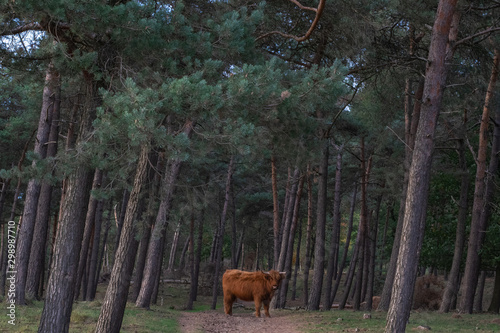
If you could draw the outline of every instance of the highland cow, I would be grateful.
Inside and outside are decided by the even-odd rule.
[[[253,272],[246,272],[238,270],[228,270],[223,274],[222,282],[224,297],[224,309],[226,314],[232,315],[232,305],[237,298],[243,301],[254,301],[256,310],[255,316],[260,318],[260,310],[263,303],[265,316],[270,317],[269,310],[269,305],[274,294],[279,287],[282,280],[286,278],[286,273],[273,270],[266,272],[261,271]]]

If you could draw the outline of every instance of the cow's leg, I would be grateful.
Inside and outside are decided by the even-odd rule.
[[[264,299],[263,304],[265,315],[266,317],[270,317],[269,309],[270,301],[271,300],[265,300]]]
[[[235,296],[231,294],[232,295],[224,295],[224,309],[226,314],[228,315],[232,315],[232,306],[235,300]]]
[[[254,302],[255,302],[256,313],[255,314],[256,317],[260,317],[261,300],[260,298],[255,298]]]

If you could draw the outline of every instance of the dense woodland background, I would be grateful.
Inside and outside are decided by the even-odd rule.
[[[402,331],[406,325],[417,275],[434,274],[446,278],[446,287],[437,311],[500,311],[500,233],[499,194],[500,110],[497,80],[500,42],[500,2],[492,1],[421,0],[417,1],[212,1],[98,1],[48,0],[40,1],[1,1],[0,138],[1,295],[7,300],[8,221],[16,221],[16,301],[19,307],[33,299],[45,299],[39,332],[67,332],[73,300],[93,300],[99,281],[108,284],[96,331],[119,332],[127,299],[145,309],[155,302],[162,280],[187,278],[192,283],[187,308],[192,307],[198,292],[212,293],[214,307],[221,292],[220,277],[226,268],[286,270],[288,277],[276,298],[275,307],[285,307],[289,299],[301,299],[308,310],[328,309],[334,304],[372,307],[372,296],[381,295],[379,309],[388,311],[388,332]],[[482,308],[484,282],[487,278],[496,281],[489,308]],[[297,275],[304,285],[297,289]]]

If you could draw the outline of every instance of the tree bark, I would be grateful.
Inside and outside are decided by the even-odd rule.
[[[498,181],[498,174],[496,174],[494,170],[498,170],[498,164],[500,156],[500,108],[497,107],[495,114],[493,137],[493,142],[492,146],[490,163],[489,170],[489,177],[487,185],[487,196],[492,195],[491,191],[495,188],[494,185],[495,181]],[[500,305],[500,262],[497,262],[493,295],[490,305],[488,309],[489,312],[499,313]],[[488,203],[488,207],[485,209],[490,209],[491,203]]]
[[[182,250],[179,262],[178,268],[179,270],[183,270],[185,267],[186,255],[188,251],[190,243],[190,240],[188,236],[185,241],[184,246]]]
[[[497,265],[495,275],[494,287],[492,295],[492,299],[488,309],[488,312],[497,313],[497,315],[500,311],[500,262],[497,262]]]
[[[295,239],[295,234],[298,222],[300,209],[300,205],[302,194],[304,182],[304,177],[303,175],[298,179],[299,183],[297,187],[297,194],[296,192],[293,208],[292,220],[291,225],[291,229],[289,233],[287,244],[288,244],[286,252],[287,254],[285,260],[284,270],[286,273],[287,278],[281,283],[280,290],[280,300],[281,302],[280,307],[285,308],[286,304],[286,300],[289,283],[291,277],[294,241]]]
[[[349,270],[346,277],[345,284],[344,292],[341,299],[339,303],[339,309],[344,309],[347,302],[354,278],[354,273],[357,265],[359,261],[359,250],[360,234],[358,231],[356,239],[350,264]]]
[[[451,268],[448,277],[448,279],[439,311],[443,313],[450,312],[452,304],[456,303],[459,288],[460,268],[462,260],[466,236],[466,226],[468,215],[468,193],[470,184],[470,180],[465,153],[465,147],[464,140],[460,139],[458,148],[459,160],[461,171],[461,182],[458,217],[457,220],[454,254]]]
[[[279,217],[279,206],[278,191],[277,182],[276,163],[276,159],[274,155],[272,155],[271,162],[271,179],[272,183],[273,203],[273,225],[274,239],[274,258],[273,267],[277,267],[279,259],[279,232],[280,228]]]
[[[153,173],[153,176],[149,176],[152,180],[152,184],[149,190],[148,198],[149,197],[147,210],[145,219],[144,219],[142,227],[142,235],[137,256],[137,261],[135,267],[136,272],[135,281],[133,285],[132,298],[135,303],[140,292],[148,248],[154,223],[155,215],[155,200],[152,198],[156,198],[159,191],[159,187],[161,179],[161,175],[159,171],[164,169],[164,153],[159,153],[156,162],[156,167],[151,169]]]
[[[398,215],[398,219],[390,259],[380,300],[377,310],[386,311],[389,309],[397,263],[399,250],[405,210],[409,177],[409,172],[411,164],[412,154],[415,142],[415,136],[419,121],[421,109],[424,85],[424,80],[420,80],[418,88],[415,97],[415,102],[412,115],[410,112],[411,107],[409,98],[410,92],[409,80],[408,79],[405,93],[406,97],[405,102],[405,156],[403,164],[404,168],[404,176],[402,186],[402,190],[400,198],[400,205]]]
[[[285,206],[283,214],[285,215],[283,221],[283,229],[281,237],[281,246],[277,268],[280,272],[284,271],[287,259],[287,253],[289,249],[289,243],[291,234],[294,209],[296,202],[297,190],[300,171],[296,166],[290,182],[290,189],[286,199],[288,203]],[[284,307],[286,301],[281,299],[281,294],[287,294],[283,292],[283,288],[289,288],[287,283],[285,287],[285,280],[280,286],[280,290],[276,294],[271,303],[272,308]]]
[[[108,212],[108,216],[106,220],[105,230],[104,233],[102,243],[103,244],[98,256],[98,260],[97,271],[95,277],[94,284],[94,288],[92,292],[93,297],[95,297],[97,286],[101,273],[102,267],[106,266],[108,272],[109,268],[107,257],[108,253],[107,246],[107,242],[109,231],[111,227],[111,222],[112,208],[113,206],[111,201],[110,203],[110,208]]]
[[[360,310],[360,306],[363,296],[363,286],[366,279],[367,266],[365,264],[368,234],[368,218],[367,195],[368,182],[371,166],[371,157],[369,158],[368,163],[366,163],[365,156],[365,150],[364,137],[361,140],[361,169],[362,173],[361,194],[361,203],[360,222],[358,232],[360,236],[358,246],[358,270],[356,276],[356,287],[353,306],[354,310]]]
[[[354,216],[355,207],[357,194],[357,183],[354,183],[354,187],[350,210],[349,220],[345,243],[342,258],[339,264],[337,274],[333,288],[331,292],[330,299],[331,302],[330,307],[334,301],[336,295],[341,282],[341,280],[346,261],[351,239]]]
[[[203,243],[202,245],[203,237],[203,221],[204,223],[203,215],[203,211],[198,217],[198,227],[197,242],[196,240],[197,245],[196,252],[194,258],[193,267],[191,271],[191,280],[190,291],[188,301],[186,308],[188,310],[193,310],[193,302],[197,299],[198,287],[199,276],[201,257],[202,249]]]
[[[129,287],[137,250],[138,242],[135,238],[136,227],[135,222],[139,205],[139,201],[147,170],[149,147],[145,145],[141,147],[140,155],[136,168],[136,172],[133,185],[128,202],[118,248],[115,257],[115,261],[106,293],[96,327],[96,332],[108,333],[119,332],[121,327],[127,299]]]
[[[298,274],[298,272],[300,264],[300,253],[301,249],[302,233],[302,225],[300,225],[299,228],[298,233],[298,237],[296,253],[296,257],[294,271],[293,275],[292,288],[291,300],[295,300],[296,298],[296,286]]]
[[[57,333],[68,332],[71,313],[72,309],[73,299],[79,255],[84,228],[85,214],[90,192],[90,187],[92,180],[90,171],[84,163],[79,163],[74,171],[70,173],[64,181],[60,212],[56,238],[53,246],[54,250],[48,283],[46,297],[38,331],[45,333],[53,332]],[[97,89],[95,81],[87,80],[85,101],[83,106],[77,143],[83,143],[88,139],[95,113],[95,98]]]
[[[232,176],[234,172],[234,158],[232,155],[228,167],[226,183],[224,204],[218,229],[218,240],[216,252],[215,272],[214,277],[214,281],[212,291],[212,300],[211,309],[214,310],[216,309],[217,300],[218,296],[219,278],[220,273],[222,264],[222,259],[223,237],[225,229],[226,216],[230,200],[231,190]]]
[[[282,260],[281,249],[282,251],[282,244],[285,232],[287,232],[285,229],[288,227],[286,223],[288,219],[290,209],[294,209],[290,206],[294,205],[290,202],[291,200],[292,194],[291,186],[294,186],[293,176],[292,175],[291,169],[289,166],[288,171],[287,181],[285,191],[285,195],[283,207],[283,212],[279,229],[278,238],[278,261],[274,265],[276,270],[280,270],[279,265],[280,267],[280,260]],[[273,301],[280,296],[278,295]]]
[[[329,153],[329,140],[324,138],[323,143],[321,161],[319,173],[318,190],[317,215],[315,248],[314,253],[314,269],[313,282],[307,308],[309,310],[319,310],[323,283],[324,268],[325,250],[325,237],[327,198],[328,165]]]
[[[151,238],[149,242],[148,251],[140,293],[137,298],[136,303],[137,307],[149,308],[159,269],[162,257],[162,236],[165,232],[169,217],[171,205],[175,188],[175,183],[179,173],[182,162],[178,159],[171,162],[169,172],[165,172],[165,176],[161,188],[161,200],[156,219],[152,232]],[[193,129],[194,121],[187,121],[184,125],[184,133],[189,139]]]
[[[84,274],[84,270],[87,264],[88,260],[88,256],[89,246],[92,234],[95,224],[95,220],[98,202],[97,198],[91,196],[88,206],[87,211],[85,222],[85,226],[82,243],[80,250],[80,258],[77,273],[75,287],[75,292],[74,299],[77,300],[80,294],[80,288],[82,284],[82,279]],[[100,188],[102,183],[103,171],[97,168],[94,173],[94,177],[92,185],[92,190],[96,190]],[[82,295],[83,299],[86,295]]]
[[[332,291],[332,280],[336,275],[338,256],[339,242],[341,218],[340,210],[341,200],[341,191],[342,169],[342,164],[343,146],[337,147],[337,159],[335,179],[334,202],[332,225],[332,234],[331,238],[327,269],[325,291],[325,296],[323,306],[323,310],[330,310],[333,300],[331,299]]]
[[[83,231],[85,208],[88,198],[91,178],[89,173],[84,166],[80,166],[65,182],[64,195],[64,200],[61,205],[60,214],[57,233],[52,260],[51,273],[48,282],[46,298],[38,332],[52,332],[57,333],[64,332],[68,332],[73,300],[76,272]]]
[[[486,271],[481,271],[480,275],[478,279],[478,283],[477,287],[476,294],[474,301],[474,311],[478,312],[479,313],[483,311],[483,305],[482,307],[485,283],[486,277]]]
[[[30,253],[26,289],[26,297],[40,299],[42,295],[43,284],[40,281],[44,273],[44,266],[47,242],[47,238],[50,215],[50,205],[52,198],[52,194],[53,186],[46,181],[43,181],[41,187],[38,203],[34,234]],[[52,158],[56,156],[58,143],[59,131],[60,103],[60,83],[54,90],[54,100],[53,113],[49,136],[47,144],[47,149],[46,158]]]
[[[103,213],[105,204],[103,200],[99,200],[97,205],[95,221],[92,244],[90,255],[88,274],[88,280],[85,295],[82,295],[85,301],[90,301],[94,300],[97,286],[97,281],[96,277],[98,268],[98,257],[100,245],[101,234]]]
[[[415,282],[419,257],[423,236],[431,171],[432,155],[434,148],[434,136],[446,81],[447,69],[445,62],[450,30],[457,0],[440,0],[433,28],[426,72],[422,109],[416,136],[409,176],[408,190],[400,246],[391,302],[387,316],[386,332],[405,332],[411,308],[411,303]]]
[[[307,223],[306,234],[306,246],[305,255],[304,278],[303,282],[304,302],[304,306],[307,307],[309,299],[309,273],[311,265],[311,255],[313,244],[312,236],[313,234],[313,217],[312,219],[313,211],[312,181],[311,178],[312,176],[309,165],[308,167],[307,174],[308,203]]]
[[[369,266],[367,284],[367,289],[365,297],[366,305],[366,309],[370,311],[372,310],[372,305],[374,293],[375,271],[376,263],[376,255],[378,232],[379,218],[380,212],[380,208],[382,200],[382,195],[379,195],[376,205],[376,210],[375,208],[376,215],[374,219],[370,218],[371,223],[369,241],[370,246],[369,257]]]
[[[17,238],[16,255],[16,291],[16,303],[22,305],[26,305],[26,287],[30,254],[34,233],[37,211],[38,202],[41,188],[41,183],[39,179],[33,178],[29,180],[26,192],[23,215],[23,222],[19,229]],[[53,116],[58,110],[56,97],[59,97],[60,81],[59,73],[57,72],[52,63],[50,63],[46,71],[45,84],[43,91],[42,105],[34,148],[34,152],[37,159],[45,159],[47,151],[47,144],[49,137]],[[37,163],[35,159],[32,163],[32,167],[36,168]]]
[[[179,238],[180,232],[181,223],[180,221],[177,225],[176,230],[175,230],[172,242],[171,247],[167,269],[169,272],[173,271],[174,264],[175,260],[175,255],[176,255]]]
[[[115,256],[118,248],[122,230],[128,202],[130,194],[129,190],[124,188],[123,192],[121,204],[120,209],[120,213],[117,218],[116,215],[116,210],[115,213],[115,220],[117,229],[115,237],[115,242],[113,250],[113,259]],[[113,261],[114,263],[114,258]]]
[[[463,291],[460,306],[461,311],[469,313],[473,312],[474,297],[478,281],[480,265],[480,251],[484,237],[483,236],[486,229],[489,210],[489,205],[486,198],[486,185],[487,181],[486,177],[487,165],[488,135],[488,127],[490,114],[490,110],[492,106],[496,83],[498,76],[500,56],[499,50],[495,50],[491,75],[485,99],[479,133],[479,146],[476,159],[476,163],[477,167],[475,181],[474,197],[466,263],[463,281]]]

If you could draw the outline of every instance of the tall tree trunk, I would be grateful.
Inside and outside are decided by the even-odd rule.
[[[147,220],[143,221],[142,228],[142,235],[138,249],[137,260],[135,267],[136,273],[132,290],[132,299],[135,303],[139,294],[142,281],[147,252],[149,241],[151,236],[152,222],[151,218],[155,216],[148,216]],[[154,201],[150,199],[149,202]]]
[[[129,287],[137,250],[138,242],[135,238],[136,228],[135,222],[137,214],[141,192],[145,179],[148,163],[148,157],[149,149],[148,145],[143,145],[141,150],[137,164],[133,187],[131,191],[127,206],[118,248],[115,257],[115,261],[106,293],[96,327],[96,332],[107,333],[120,332],[128,294]]]
[[[291,229],[289,234],[287,244],[288,242],[287,254],[286,256],[284,270],[286,273],[287,278],[283,281],[280,287],[280,299],[281,303],[279,307],[284,308],[286,304],[286,300],[289,283],[291,277],[293,254],[293,250],[296,230],[299,218],[300,206],[305,176],[303,175],[299,178],[299,182],[295,199],[292,217],[292,222]]]
[[[292,288],[291,300],[295,300],[296,298],[296,286],[298,274],[298,272],[300,264],[300,253],[301,249],[302,233],[302,225],[300,225],[299,228],[298,233],[298,237],[296,253],[296,257],[294,271],[293,275]]]
[[[486,277],[486,271],[481,271],[480,275],[478,279],[478,283],[477,287],[476,294],[474,301],[474,310],[479,313],[483,311],[483,305],[482,307],[485,283]]]
[[[311,256],[313,244],[313,239],[312,241],[313,233],[313,206],[312,185],[311,172],[310,167],[308,164],[307,175],[308,203],[307,217],[306,240],[306,245],[305,256],[306,258],[304,268],[303,290],[304,294],[304,306],[307,307],[309,299],[309,273],[311,265]]]
[[[466,236],[466,226],[468,214],[468,193],[470,184],[470,180],[465,153],[465,147],[464,140],[460,138],[458,145],[459,160],[461,171],[461,180],[460,197],[458,205],[458,213],[454,253],[452,264],[448,277],[448,279],[439,311],[445,313],[450,312],[452,303],[456,303],[459,287],[460,270],[463,254]]]
[[[375,276],[376,256],[378,229],[379,222],[380,208],[382,200],[382,195],[379,195],[376,204],[376,210],[375,208],[376,215],[374,219],[370,218],[371,223],[369,241],[369,263],[367,283],[367,288],[366,295],[364,296],[366,303],[366,309],[370,311],[372,310],[374,291]]]
[[[187,237],[182,250],[179,262],[178,268],[179,270],[183,270],[185,267],[186,255],[188,251],[190,243],[190,241],[189,237]]]
[[[283,212],[280,225],[278,236],[278,261],[273,264],[276,270],[280,270],[280,265],[279,261],[283,258],[281,254],[283,238],[283,234],[288,231],[284,230],[288,227],[286,223],[290,214],[289,215],[289,210],[294,208],[290,208],[293,204],[290,203],[291,197],[291,186],[294,186],[293,176],[292,175],[291,168],[288,168],[288,173],[286,186],[285,191],[285,195],[283,208]],[[274,300],[280,296],[278,295]]]
[[[173,239],[172,241],[168,265],[166,270],[170,272],[173,271],[174,264],[176,255],[179,238],[180,232],[181,222],[179,222],[174,233]]]
[[[212,291],[212,300],[211,309],[215,310],[217,302],[218,295],[219,277],[221,269],[222,263],[222,259],[223,237],[225,229],[225,225],[227,212],[231,195],[231,190],[232,176],[234,172],[234,158],[232,155],[228,167],[226,183],[224,204],[218,229],[218,240],[216,254],[215,270],[214,277],[214,281]]]
[[[357,193],[357,183],[354,183],[354,188],[353,193],[350,210],[349,220],[348,227],[346,235],[346,240],[344,246],[343,254],[340,262],[338,268],[337,274],[333,288],[331,292],[330,299],[331,303],[330,308],[333,303],[342,279],[343,272],[347,258],[352,232],[354,217],[355,208]]]
[[[106,221],[105,229],[102,242],[102,246],[99,253],[98,258],[97,272],[96,273],[94,283],[94,289],[91,291],[94,298],[95,296],[98,282],[101,274],[101,270],[105,267],[107,272],[109,271],[108,260],[106,259],[108,254],[107,245],[107,241],[110,228],[111,228],[112,202],[110,202],[110,207]]]
[[[487,186],[487,195],[493,195],[489,192],[493,190],[495,181],[498,182],[498,178],[495,178],[495,175],[499,175],[493,170],[498,170],[498,164],[500,156],[500,108],[497,107],[496,110],[495,115],[493,136],[493,140],[489,170],[489,176]],[[500,262],[497,262],[496,272],[495,277],[494,289],[491,302],[488,311],[491,312],[499,313],[500,305]],[[491,203],[488,203],[488,207],[485,209],[490,209]]]
[[[460,303],[460,310],[469,313],[473,312],[474,297],[478,281],[480,265],[480,251],[484,237],[483,236],[487,226],[487,220],[486,216],[489,212],[489,204],[486,199],[486,182],[488,139],[488,127],[491,109],[495,92],[496,83],[498,76],[500,56],[499,50],[495,49],[492,70],[484,104],[479,133],[479,146],[476,159],[476,171],[474,197],[468,246],[463,282],[463,291]]]
[[[290,193],[288,196],[288,202],[286,211],[282,212],[286,215],[283,225],[284,225],[281,240],[281,246],[278,264],[277,269],[279,271],[284,271],[287,254],[289,241],[292,227],[294,208],[296,204],[296,198],[300,172],[296,166],[291,180],[291,184]]]
[[[434,148],[434,136],[446,81],[447,69],[445,62],[452,20],[457,0],[440,0],[433,28],[426,73],[422,109],[415,141],[409,178],[407,198],[397,265],[391,301],[387,317],[386,332],[405,332],[411,308],[411,303],[415,282],[424,229],[431,170],[432,156]]]
[[[237,254],[238,250],[237,229],[236,224],[237,226],[236,211],[236,203],[234,191],[233,189],[231,192],[232,193],[231,208],[232,212],[231,227],[231,268],[236,269],[237,267]]]
[[[361,140],[361,169],[362,173],[361,194],[361,203],[360,222],[358,232],[360,236],[358,252],[358,270],[356,276],[356,287],[353,308],[359,311],[363,296],[363,286],[366,279],[366,266],[365,264],[368,233],[368,219],[367,194],[368,182],[372,159],[370,157],[366,165],[365,152],[364,137]]]
[[[154,223],[155,215],[155,206],[156,202],[152,199],[157,197],[159,189],[161,178],[160,170],[164,170],[165,154],[160,152],[157,156],[155,167],[150,169],[152,173],[148,177],[153,180],[149,190],[148,199],[148,206],[146,212],[146,216],[143,222],[142,229],[142,235],[137,256],[137,261],[135,267],[136,274],[133,286],[132,297],[133,302],[135,302],[140,292],[148,248]]]
[[[317,215],[316,234],[314,257],[314,269],[313,282],[307,308],[310,310],[319,310],[323,283],[325,251],[325,235],[326,219],[327,197],[328,168],[329,150],[329,139],[323,139],[323,143],[321,161],[319,173],[318,190]]]
[[[38,201],[37,213],[34,231],[34,237],[32,243],[30,254],[26,287],[26,297],[40,299],[41,295],[39,291],[41,285],[40,281],[44,274],[44,266],[47,243],[47,238],[50,216],[50,205],[52,198],[52,185],[43,180]],[[46,157],[51,158],[56,156],[58,143],[59,131],[60,102],[60,83],[55,89],[52,121],[48,140]]]
[[[69,174],[64,181],[61,206],[58,225],[48,283],[46,297],[38,331],[45,333],[53,332],[57,333],[68,332],[69,326],[80,250],[83,234],[86,209],[89,197],[92,179],[90,171],[85,163],[79,163],[74,171]],[[77,140],[78,144],[85,142],[90,134],[95,112],[95,98],[97,89],[95,80],[87,79],[86,84],[85,100],[82,111],[79,133]]]
[[[411,81],[407,77],[405,85],[405,101],[404,105],[405,115],[405,157],[403,162],[404,174],[402,192],[400,198],[400,205],[397,223],[390,260],[378,308],[378,310],[387,311],[389,308],[396,269],[400,243],[404,217],[404,213],[409,177],[409,171],[411,164],[412,154],[414,146],[416,133],[419,121],[424,87],[424,79],[420,79],[418,87],[414,97],[415,101],[413,108],[413,112],[411,114]],[[409,34],[410,34],[409,54],[413,55],[416,47],[414,26],[410,24]]]
[[[495,274],[494,289],[492,295],[492,299],[488,309],[488,312],[497,313],[497,315],[500,311],[500,262],[497,262],[497,265]]]
[[[75,287],[75,292],[74,299],[77,300],[79,296],[85,267],[86,267],[88,260],[88,256],[89,246],[94,228],[95,224],[95,220],[98,202],[99,200],[91,195],[88,206],[82,243],[80,250],[80,258],[77,273]],[[103,171],[97,168],[94,173],[94,177],[92,185],[92,190],[96,190],[100,188],[102,183]]]
[[[277,267],[279,259],[279,232],[280,228],[279,217],[279,206],[278,191],[277,182],[276,163],[276,159],[273,153],[271,160],[271,179],[272,183],[273,203],[273,223],[274,239],[274,260],[273,267]]]
[[[379,277],[382,276],[384,263],[385,259],[383,253],[384,255],[384,250],[386,245],[387,235],[387,233],[389,225],[390,215],[393,210],[393,204],[392,202],[388,202],[387,204],[386,202],[386,212],[384,228],[380,248],[381,249],[379,257]]]
[[[335,179],[334,202],[332,225],[332,234],[331,238],[327,269],[325,291],[325,295],[323,307],[324,310],[330,310],[333,300],[331,299],[332,289],[332,280],[336,275],[340,234],[341,214],[340,215],[341,195],[342,165],[343,146],[337,146],[337,159]]]
[[[33,239],[36,219],[38,202],[41,188],[41,182],[37,179],[33,178],[29,180],[26,192],[23,215],[23,222],[19,229],[16,250],[16,303],[22,305],[26,304],[25,296],[29,262],[29,258]],[[45,159],[47,151],[47,144],[49,137],[53,116],[59,109],[57,105],[59,102],[55,97],[59,97],[60,81],[59,74],[51,62],[46,70],[45,85],[43,91],[42,105],[34,148],[34,152],[39,159]],[[32,167],[36,168],[37,163],[33,160]]]
[[[168,221],[175,187],[175,183],[179,174],[181,165],[181,161],[177,159],[172,161],[169,166],[171,168],[165,172],[165,176],[161,188],[161,200],[160,205],[149,243],[141,289],[136,301],[136,307],[149,308],[153,291],[155,287],[155,282],[159,273],[159,269],[162,259],[162,235],[164,235]],[[193,129],[194,121],[187,121],[184,125],[184,133],[189,139]]]
[[[280,246],[278,264],[275,266],[277,271],[284,271],[286,258],[287,257],[288,243],[290,233],[297,190],[299,174],[300,173],[298,167],[296,167],[292,175],[289,167],[284,208],[280,232],[279,242]],[[271,308],[278,308],[284,305],[281,300],[281,294],[284,287],[284,283],[282,283],[279,290],[271,302]]]
[[[196,245],[196,252],[194,258],[193,267],[191,271],[191,280],[190,291],[188,301],[186,308],[188,310],[193,310],[193,302],[197,299],[198,287],[199,276],[201,257],[202,249],[203,243],[202,245],[203,237],[203,224],[204,220],[203,215],[203,210],[198,217],[198,231]]]
[[[236,257],[236,268],[239,267],[239,266],[240,260],[243,266],[242,254],[243,246],[243,241],[245,233],[246,226],[244,223],[241,231],[238,243],[238,249]],[[272,267],[271,265],[272,261],[270,257],[269,259],[269,263],[270,267]]]
[[[130,194],[129,190],[124,188],[123,192],[121,204],[120,209],[120,213],[117,217],[116,214],[116,205],[115,208],[115,221],[117,229],[116,231],[114,248],[113,249],[113,259],[115,256],[118,248],[122,230],[128,202]],[[114,263],[114,258],[113,261]]]
[[[421,109],[424,85],[425,81],[422,79],[415,94],[415,103],[413,109],[413,113],[410,112],[411,107],[410,98],[410,82],[408,79],[405,91],[406,96],[405,101],[405,156],[403,164],[404,168],[404,174],[401,193],[397,224],[390,259],[380,300],[377,310],[388,311],[392,294],[392,289],[395,275],[402,232],[409,177],[409,172],[411,164],[412,154],[415,142],[415,136],[419,121]]]
[[[339,309],[344,309],[345,306],[349,297],[349,293],[350,293],[354,277],[354,273],[357,266],[359,262],[359,244],[361,235],[358,231],[356,238],[352,256],[350,264],[349,270],[346,277],[345,284],[344,292],[341,299],[339,303]]]
[[[92,243],[93,244],[91,249],[90,256],[88,274],[88,280],[85,295],[82,295],[85,301],[90,301],[94,300],[95,296],[95,291],[97,287],[96,278],[98,268],[98,257],[100,245],[102,222],[105,201],[99,200],[96,211],[95,223],[94,228]]]

